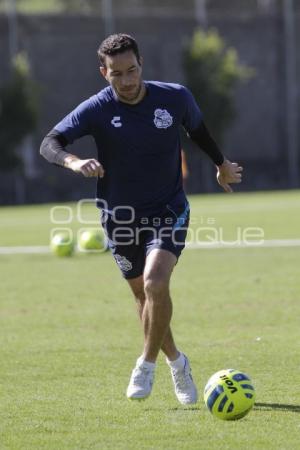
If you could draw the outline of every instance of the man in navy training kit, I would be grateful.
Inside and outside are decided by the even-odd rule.
[[[232,192],[229,183],[240,183],[242,167],[225,159],[204,124],[202,114],[190,91],[182,85],[142,80],[142,61],[136,41],[127,34],[116,34],[105,39],[99,47],[98,54],[101,63],[100,72],[110,85],[82,103],[51,130],[42,142],[40,153],[50,162],[86,176],[97,178],[97,204],[102,210],[102,224],[108,239],[110,249],[124,277],[128,282],[136,300],[144,334],[144,346],[142,355],[138,358],[127,389],[127,398],[132,399],[143,399],[150,395],[153,383],[156,360],[160,349],[165,353],[167,363],[170,368],[177,398],[183,405],[196,403],[198,396],[187,357],[176,348],[170,326],[172,304],[169,291],[170,278],[174,267],[184,247],[189,219],[189,205],[182,186],[180,128],[184,127],[187,133],[212,160],[216,166],[218,183],[228,192]],[[81,159],[65,151],[65,147],[86,134],[94,137],[98,151],[98,158]]]

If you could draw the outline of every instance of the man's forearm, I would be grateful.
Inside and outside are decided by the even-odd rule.
[[[64,136],[55,130],[51,130],[46,136],[42,142],[40,149],[40,154],[49,162],[58,166],[70,168],[69,166],[71,162],[78,159],[76,156],[69,153],[65,151],[65,147],[68,143]]]
[[[189,133],[190,136],[193,141],[211,158],[214,163],[218,166],[222,165],[225,159],[217,144],[211,136],[203,121],[202,121],[197,129]]]

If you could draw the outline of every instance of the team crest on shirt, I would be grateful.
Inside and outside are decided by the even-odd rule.
[[[117,263],[121,270],[126,271],[126,272],[132,269],[132,263],[124,256],[122,256],[118,254],[115,254],[113,255]]]
[[[161,129],[165,129],[169,127],[173,124],[173,118],[170,114],[166,109],[156,109],[154,112],[154,123],[157,128]]]

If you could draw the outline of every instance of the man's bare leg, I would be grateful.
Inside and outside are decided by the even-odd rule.
[[[188,359],[184,354],[178,352],[174,342],[170,327],[170,322],[172,314],[172,304],[169,292],[169,288],[170,278],[177,258],[171,253],[167,251],[157,249],[152,251],[147,258],[143,278],[138,278],[130,281],[129,283],[133,291],[138,303],[139,314],[142,320],[144,332],[144,348],[143,355],[137,360],[137,364],[132,373],[129,385],[127,389],[127,396],[131,399],[143,399],[150,395],[154,377],[154,371],[156,359],[160,349],[164,351],[167,356],[167,362],[170,367],[176,395],[181,404],[194,404],[197,400],[197,389],[191,376],[191,371]]]
[[[155,249],[147,256],[144,272],[144,289],[146,298],[143,310],[142,317],[144,328],[144,334],[145,338],[144,345],[144,351],[143,355],[145,360],[154,363],[170,329],[170,324],[172,313],[172,302],[170,297],[169,288],[170,278],[177,259],[173,254],[165,250]]]
[[[178,355],[170,330],[170,322],[172,314],[172,304],[169,292],[169,284],[172,271],[176,261],[176,256],[166,250],[155,249],[147,256],[143,277],[144,294],[145,300],[143,305],[140,310],[144,333],[144,348],[142,356],[138,359],[135,367],[132,373],[127,390],[127,398],[134,400],[138,400],[143,399],[149,396],[151,392],[154,378],[155,363],[160,350],[164,345],[167,352],[173,357]]]
[[[148,331],[149,322],[148,311],[145,306],[146,302],[146,295],[144,289],[144,278],[145,277],[141,276],[130,280],[127,280],[134,295],[137,305],[138,313],[143,325],[144,330],[146,330],[146,335],[144,334],[145,338]],[[169,326],[166,333],[161,349],[169,360],[173,361],[178,357],[179,353],[175,344],[170,326]]]

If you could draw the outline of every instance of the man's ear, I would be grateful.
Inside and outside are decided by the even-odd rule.
[[[138,62],[141,67],[143,66],[143,58],[144,57],[140,56]]]
[[[107,80],[106,75],[107,77],[107,68],[104,66],[100,66],[99,70],[100,70],[101,75]]]

